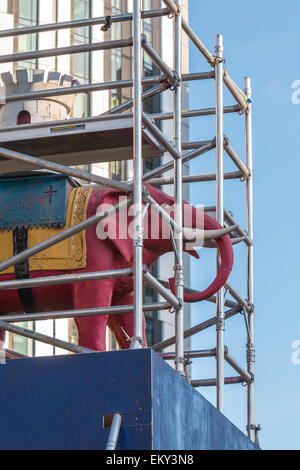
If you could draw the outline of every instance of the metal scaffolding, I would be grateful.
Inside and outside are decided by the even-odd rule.
[[[248,420],[247,427],[249,438],[255,442],[257,430],[254,411],[254,377],[255,355],[254,329],[253,258],[253,182],[252,159],[252,95],[250,78],[245,78],[244,91],[233,81],[224,66],[223,36],[218,35],[214,54],[210,53],[182,16],[181,0],[162,0],[166,8],[145,12],[141,10],[141,0],[134,0],[133,14],[129,13],[110,17],[112,23],[128,21],[133,23],[133,37],[119,40],[0,56],[0,64],[29,59],[124,47],[132,47],[134,62],[132,78],[108,83],[96,83],[76,86],[76,93],[81,93],[120,88],[133,88],[133,99],[97,117],[68,120],[69,125],[111,123],[122,122],[127,119],[132,122],[134,179],[130,181],[116,181],[52,161],[50,157],[44,158],[1,147],[0,173],[5,162],[21,164],[25,167],[47,169],[65,175],[76,177],[87,182],[116,189],[130,194],[125,206],[135,203],[134,259],[133,268],[102,272],[83,273],[13,281],[0,282],[0,290],[21,288],[134,276],[134,305],[92,309],[26,314],[22,315],[22,321],[31,321],[45,319],[82,317],[130,312],[134,315],[134,336],[131,340],[131,348],[143,348],[142,333],[142,321],[143,311],[166,310],[172,307],[176,313],[175,336],[152,347],[166,360],[174,360],[179,375],[186,376],[186,365],[191,358],[216,357],[216,378],[190,382],[195,387],[217,386],[217,408],[224,414],[224,385],[229,384],[247,383],[248,395]],[[208,301],[216,304],[216,316],[184,332],[184,292],[194,292],[184,286],[183,251],[182,184],[215,180],[216,184],[216,207],[205,209],[215,211],[217,222],[226,227],[235,227],[236,236],[232,242],[245,244],[247,263],[247,296],[245,300],[228,282],[217,294]],[[173,185],[176,209],[173,221],[161,208],[156,208],[162,217],[169,222],[171,231],[177,231],[173,243],[175,264],[175,296],[171,293],[165,280],[156,279],[143,268],[143,203],[154,203],[142,187],[146,181],[154,185]],[[142,32],[142,19],[168,16],[174,24],[174,47],[175,69],[171,70],[158,54],[148,43]],[[216,108],[182,111],[181,83],[193,80],[216,80]],[[241,366],[229,353],[224,341],[225,321],[241,312],[244,316],[247,340],[247,367]],[[111,215],[109,211],[94,216],[31,248],[0,263],[0,272],[93,225]],[[239,178],[245,180],[247,226],[245,231],[224,207],[224,180],[233,180]],[[182,118],[216,115],[216,138],[201,142],[182,142]],[[1,317],[0,328],[42,342],[76,353],[90,353],[88,349],[15,326],[20,318],[17,314]],[[245,118],[245,162],[240,158],[231,147],[223,129],[223,114],[238,113]],[[79,27],[106,24],[108,18],[103,17],[0,31],[0,38]],[[182,74],[182,34],[186,34],[213,70],[192,74]],[[143,138],[145,131],[153,138],[162,154],[168,152],[174,160],[143,174]],[[216,174],[182,176],[182,164],[216,149]],[[148,115],[143,111],[143,101],[154,94],[158,94],[171,87],[174,91],[174,112]],[[208,351],[184,351],[184,340],[216,325],[216,348]],[[52,89],[6,96],[6,102],[37,99],[75,93],[72,87],[60,90]],[[162,73],[157,76],[142,78],[142,53],[144,49]],[[143,282],[147,283],[164,298],[165,302],[143,305]],[[164,120],[174,120],[174,139],[171,143],[156,124]],[[60,127],[61,122],[25,125],[27,136],[36,129]],[[224,173],[224,152],[228,155],[236,166],[236,172]],[[224,107],[223,100],[224,85],[234,98],[234,105]],[[224,371],[225,361],[239,374],[235,377],[225,377]],[[5,141],[1,135],[11,132],[16,136],[22,129],[14,127],[0,130],[0,141]],[[162,349],[175,344],[175,352],[163,354]],[[173,177],[160,176],[173,168]],[[154,86],[150,91],[143,92],[143,86]],[[225,288],[232,301],[224,297]],[[9,357],[16,357],[13,352],[8,352]],[[123,206],[119,205],[115,210],[121,210]],[[217,268],[220,259],[217,254]]]

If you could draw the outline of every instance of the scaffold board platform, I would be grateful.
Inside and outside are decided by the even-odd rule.
[[[119,160],[128,160],[133,158],[133,119],[104,120],[86,119],[81,121],[71,122],[63,122],[19,126],[0,129],[0,146],[7,149],[24,153],[28,153],[33,156],[70,166],[114,161]],[[142,145],[144,158],[162,156],[165,151],[147,129],[144,128]],[[0,157],[0,174],[24,170],[35,168],[27,163],[16,162]]]

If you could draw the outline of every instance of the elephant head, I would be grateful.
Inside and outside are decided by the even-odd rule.
[[[194,207],[183,200],[183,227],[184,251],[197,258],[200,257],[191,245],[200,246],[217,247],[220,255],[220,267],[216,277],[209,287],[202,292],[191,294],[185,294],[184,302],[198,302],[204,300],[213,295],[225,284],[232,270],[234,257],[232,243],[228,233],[237,227],[226,228],[222,227],[211,217],[200,209]],[[97,236],[102,239],[108,237],[116,250],[122,257],[126,265],[133,265],[133,233],[134,211],[130,210],[121,211],[97,226]],[[170,227],[150,205],[143,220],[144,235],[143,263],[149,268],[163,254],[173,251],[172,241],[170,235]],[[145,184],[149,195],[174,219],[174,198],[149,184]],[[120,198],[125,198],[129,196],[114,190],[106,190],[97,211],[102,211],[120,202]],[[174,278],[169,280],[171,292],[175,293]]]

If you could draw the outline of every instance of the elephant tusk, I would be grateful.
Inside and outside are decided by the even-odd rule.
[[[204,247],[207,248],[217,248],[217,242],[215,240],[212,240],[204,242]],[[244,237],[239,237],[241,238],[237,238],[231,239],[231,242],[233,246],[237,245],[241,243],[247,239]]]
[[[241,238],[236,238],[232,239],[232,245],[237,245],[245,241],[246,239],[246,237],[239,237]]]
[[[184,241],[192,243],[195,241],[197,242],[204,243],[205,241],[216,240],[237,230],[238,225],[233,225],[235,226],[230,226],[222,229],[212,230],[204,230],[188,228],[183,228],[183,235]]]

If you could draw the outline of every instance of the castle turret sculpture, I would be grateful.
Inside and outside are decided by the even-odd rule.
[[[23,124],[61,120],[65,120],[72,110],[76,94],[76,87],[80,83],[71,76],[54,71],[36,70],[33,71],[33,80],[29,81],[27,70],[22,69],[15,72],[15,77],[9,72],[2,73],[1,77],[3,85],[0,89],[1,96],[0,111],[0,127],[5,127]],[[15,95],[51,89],[61,89],[65,87],[74,87],[74,94],[71,94],[37,99],[6,102],[6,97],[10,95]]]

